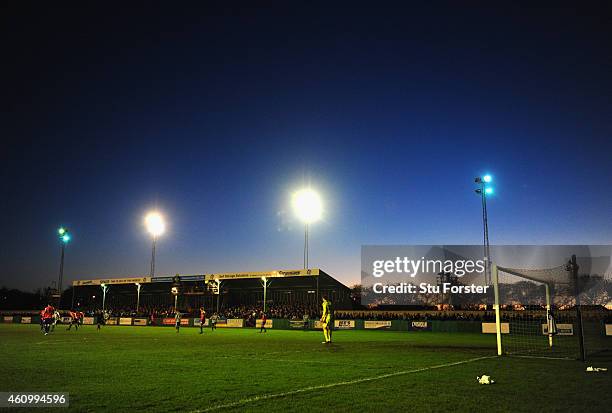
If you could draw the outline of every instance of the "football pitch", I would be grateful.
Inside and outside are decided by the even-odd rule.
[[[48,337],[41,334],[37,325],[1,324],[0,329],[1,391],[48,391],[69,393],[70,411],[186,411],[190,412],[267,411],[432,411],[475,412],[542,411],[608,411],[612,405],[612,371],[601,373],[586,373],[584,364],[577,361],[503,357],[495,356],[495,335],[448,333],[372,331],[334,331],[332,346],[322,345],[322,334],[317,331],[269,330],[261,335],[256,329],[220,329],[200,335],[198,328],[182,328],[178,335],[173,328],[105,326],[98,332],[94,326],[83,326],[78,332],[65,330],[61,325]],[[492,385],[479,385],[475,379],[482,374],[489,374],[497,382]],[[611,368],[612,362],[604,360],[596,366]]]

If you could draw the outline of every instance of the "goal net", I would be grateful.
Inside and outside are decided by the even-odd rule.
[[[609,297],[610,281],[604,276],[580,272],[575,256],[569,262],[552,268],[536,269],[513,268],[493,266],[493,283],[497,293],[495,301],[498,312],[496,323],[498,330],[498,348],[502,354],[522,356],[583,359],[588,356],[610,349],[611,340],[606,335],[605,325],[607,314],[604,306]]]
[[[572,298],[570,277],[564,266],[546,269],[525,269],[497,267],[497,281],[502,335],[501,340],[503,354],[557,357],[575,357],[579,352],[578,335],[572,330],[576,320],[576,309],[570,302]]]

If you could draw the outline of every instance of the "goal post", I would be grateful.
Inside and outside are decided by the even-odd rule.
[[[499,288],[499,281],[498,270],[497,265],[493,264],[492,267],[493,282],[494,292],[494,305],[496,325],[497,351],[498,356],[502,356],[502,344],[501,321],[500,309]]]
[[[548,283],[545,283],[546,309],[546,317],[548,329],[548,333],[549,345],[552,349],[553,343],[553,335],[556,334],[556,324],[552,315],[551,310],[551,306],[550,287]]]

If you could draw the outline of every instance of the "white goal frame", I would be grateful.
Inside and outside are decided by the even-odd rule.
[[[494,305],[497,342],[497,353],[499,357],[503,354],[502,341],[501,318],[501,307],[499,291],[499,272],[500,270],[496,264],[493,264],[491,269],[494,289]],[[502,272],[504,272],[525,279],[538,282],[545,285],[546,318],[548,326],[548,338],[549,348],[553,347],[553,334],[550,323],[551,307],[551,303],[550,288],[549,284],[540,280],[532,279],[522,274],[507,268],[502,268]]]

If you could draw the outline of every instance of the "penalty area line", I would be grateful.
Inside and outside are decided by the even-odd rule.
[[[285,397],[317,390],[325,389],[374,381],[388,378],[438,369],[460,365],[487,359],[495,358],[498,356],[484,356],[455,362],[396,372],[383,374],[369,377],[314,386],[310,386],[303,388],[279,393],[275,393],[241,399],[235,402],[216,405],[200,410],[192,410],[191,413],[203,413],[228,408],[232,408],[255,402]]]

